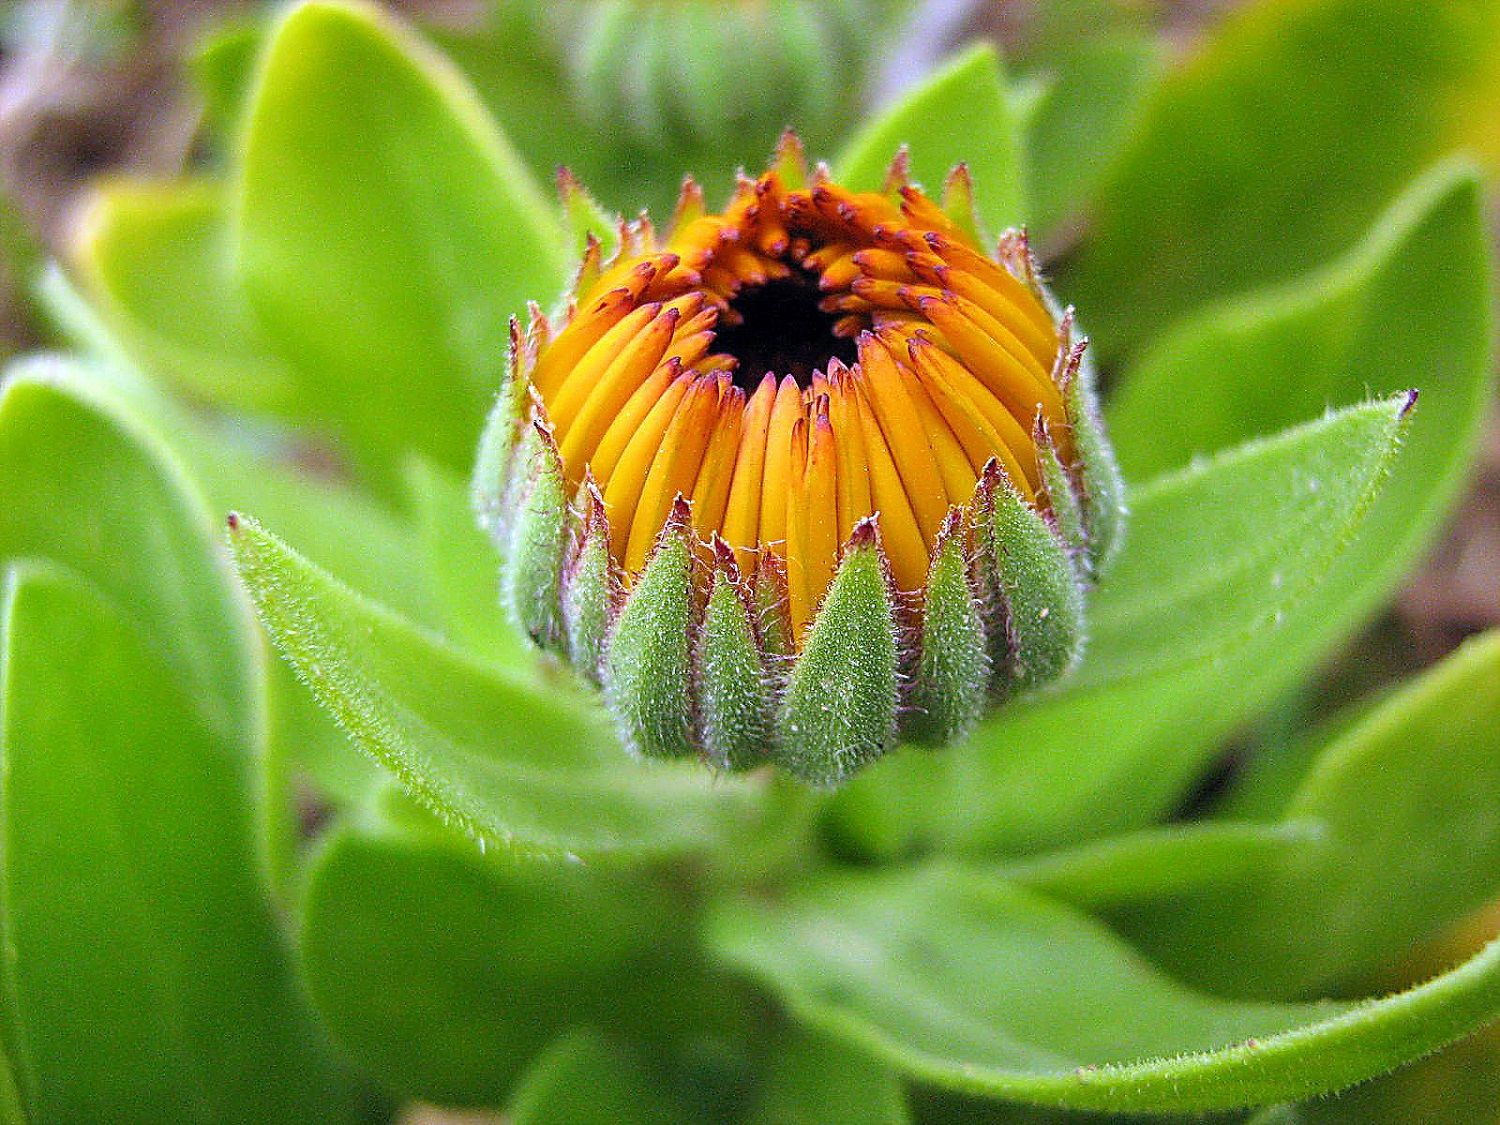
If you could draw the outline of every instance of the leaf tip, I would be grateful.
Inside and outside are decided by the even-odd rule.
[[[1420,393],[1418,389],[1412,388],[1404,392],[1404,400],[1398,412],[1397,417],[1399,421],[1405,421],[1416,407]]]

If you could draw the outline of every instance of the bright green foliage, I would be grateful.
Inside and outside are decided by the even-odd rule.
[[[25,1125],[25,1119],[19,1091],[16,1085],[12,1066],[4,1051],[0,1049],[0,1125]]]
[[[417,567],[426,579],[431,600],[430,617],[450,640],[499,664],[515,666],[530,658],[524,637],[515,629],[497,598],[492,546],[472,517],[468,487],[457,474],[419,458],[409,465],[406,476],[412,514],[421,551]],[[250,504],[240,503],[233,506],[257,510]]]
[[[240,290],[229,241],[226,193],[219,184],[203,181],[168,185],[113,184],[101,189],[89,210],[76,251],[79,267],[92,293],[132,354],[194,398],[261,411],[295,413],[299,406],[297,379],[275,352]]]
[[[1500,9],[1486,0],[1455,0],[1433,5],[1397,0],[1284,0],[1245,5],[1183,66],[1159,83],[1093,204],[1093,236],[1062,279],[1062,291],[1083,309],[1108,356],[1148,340],[1171,320],[1206,299],[1297,276],[1354,242],[1393,194],[1424,166],[1457,145],[1476,144],[1492,156],[1500,95],[1500,78],[1493,61],[1500,42]]]
[[[6,502],[0,510],[0,558],[37,557],[52,559],[89,580],[137,625],[152,646],[181,676],[195,708],[218,730],[247,747],[254,737],[253,694],[248,615],[230,587],[200,494],[184,478],[182,467],[129,409],[82,379],[66,364],[38,361],[13,373],[0,392],[0,480],[4,480]]]
[[[16,1054],[21,1088],[34,1120],[293,1122],[356,1120],[356,1099],[326,1057],[301,1002],[257,875],[241,752],[207,721],[176,670],[125,613],[83,577],[49,563],[12,565],[6,580],[0,661],[5,708],[0,744],[5,785],[0,809],[3,904],[5,1038]]]
[[[666,937],[671,918],[664,896],[653,888],[570,864],[518,864],[511,856],[485,857],[473,846],[430,824],[407,827],[384,820],[336,829],[312,862],[302,909],[301,945],[310,994],[335,1038],[352,1059],[404,1093],[446,1103],[495,1104],[503,1101],[529,1058],[574,1021],[609,1017],[607,994],[613,977]]]
[[[590,1030],[577,1030],[558,1039],[536,1060],[510,1105],[509,1119],[517,1125],[671,1125],[689,1120],[664,1103],[661,1092],[633,1061],[596,1032]]]
[[[750,1125],[908,1125],[911,1121],[904,1090],[896,1074],[866,1052],[828,1035],[793,1027],[782,1039],[768,1068],[758,1107],[750,1119]]]
[[[262,28],[253,21],[231,22],[210,31],[187,61],[189,74],[202,101],[204,112],[220,140],[231,141],[236,137],[241,120],[246,92],[253,82],[254,70],[263,41]]]
[[[1192,824],[1175,824],[1123,834],[1031,857],[1002,862],[993,869],[1004,878],[1084,908],[1096,910],[1141,901],[1158,901],[1173,895],[1254,884],[1266,869],[1285,859],[1297,860],[1319,841],[1324,829],[1316,822],[1291,821],[1285,824],[1260,824],[1215,821]]]
[[[1115,29],[1078,40],[1076,35],[1038,63],[1035,80],[1041,84],[1038,101],[1025,123],[1026,220],[1030,231],[1046,245],[1053,235],[1067,236],[1066,221],[1078,218],[1139,119],[1143,104],[1163,69],[1163,50],[1154,35],[1131,29]]]
[[[1409,685],[1339,736],[1318,756],[1283,815],[1287,824],[1312,826],[1317,834],[1311,846],[1294,849],[1261,867],[1254,881],[1203,889],[1129,918],[1129,932],[1165,965],[1220,992],[1280,995],[1304,993],[1383,965],[1419,940],[1432,936],[1500,893],[1500,830],[1492,796],[1500,790],[1500,633],[1472,642],[1431,672]]]
[[[815,785],[833,785],[887,750],[895,737],[898,695],[896,630],[889,581],[873,537],[873,526],[866,523],[864,539],[857,530],[810,629],[787,686],[778,727],[783,738],[776,750],[779,762],[795,775]]]
[[[548,299],[561,288],[565,262],[562,230],[506,141],[456,71],[373,8],[313,2],[290,11],[271,36],[257,73],[239,172],[238,253],[245,290],[279,348],[303,372],[310,409],[340,426],[372,471],[392,449],[414,448],[455,469],[467,468],[478,423],[505,361],[507,318],[538,294]]]
[[[349,1083],[328,1063],[303,1007],[261,885],[249,783],[262,736],[257,655],[248,617],[213,538],[204,502],[176,459],[134,412],[67,364],[38,362],[13,371],[0,400],[0,473],[8,487],[0,514],[0,550],[9,565],[0,700],[3,795],[0,895],[7,963],[5,1041],[16,1053],[19,1084],[37,1119],[162,1120],[164,1116],[253,1121],[351,1120],[356,1110]]]
[[[635,764],[622,757],[602,716],[565,690],[545,689],[512,673],[480,665],[350,591],[242,516],[229,535],[236,562],[270,635],[310,689],[359,747],[393,772],[413,794],[448,823],[480,840],[550,853],[668,852],[709,846],[728,826],[745,821],[753,786],[712,782],[692,767]]]
[[[1411,1054],[1435,1048],[1487,1021],[1500,1001],[1500,941],[1456,972],[1406,994],[1360,1005],[1228,1003],[1188,990],[1149,966],[1096,921],[1018,888],[958,869],[939,866],[874,874],[843,874],[810,880],[778,904],[727,902],[710,919],[710,941],[720,952],[775,988],[802,1020],[863,1047],[915,1078],[957,1088],[1057,1106],[1142,1112],[1178,1112],[1256,1104],[1317,1094],[1382,1072]]]
[[[900,101],[863,126],[833,165],[838,181],[854,190],[879,191],[894,152],[904,144],[910,151],[912,178],[937,196],[949,172],[959,163],[967,163],[976,186],[976,207],[992,236],[1021,222],[1025,214],[1022,198],[1020,139],[1011,117],[1000,60],[992,46],[976,46],[905,95]],[[974,137],[986,138],[982,147],[970,143]],[[943,121],[942,129],[932,128],[932,121]]]

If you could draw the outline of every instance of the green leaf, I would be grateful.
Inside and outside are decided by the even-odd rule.
[[[326,1024],[344,1051],[364,1069],[401,1093],[447,1102],[490,1105],[502,1101],[531,1056],[575,1020],[597,1018],[612,1002],[610,980],[628,959],[661,940],[672,929],[670,911],[661,892],[573,864],[519,863],[508,857],[487,859],[469,842],[433,827],[410,830],[368,819],[334,830],[311,864],[302,911],[300,942],[308,988]]]
[[[407,467],[406,476],[413,512],[420,570],[429,580],[433,603],[433,618],[449,641],[498,664],[514,667],[532,659],[532,651],[500,606],[498,568],[494,547],[474,518],[467,484],[458,475],[430,462],[418,459]]]
[[[908,1125],[912,1120],[900,1078],[868,1053],[831,1036],[793,1026],[778,1045],[767,1072],[757,1108],[750,1118],[750,1125]]]
[[[991,235],[1020,224],[1025,215],[1023,158],[1018,132],[1011,118],[1001,61],[993,45],[981,43],[964,52],[862,127],[833,165],[839,182],[856,191],[875,191],[881,188],[887,169],[901,144],[909,147],[913,179],[936,194],[951,168],[966,161],[972,174],[977,208]]]
[[[1252,1115],[1245,1125],[1304,1125],[1305,1120],[1296,1107],[1287,1105],[1273,1106]]]
[[[1058,50],[1037,71],[1046,83],[1025,125],[1027,222],[1034,236],[1045,242],[1086,208],[1113,160],[1128,141],[1139,120],[1144,101],[1163,71],[1163,51],[1158,35],[1124,30],[1085,37]]]
[[[167,378],[176,389],[212,403],[245,409],[289,413],[295,411],[299,389],[293,373],[275,354],[238,286],[226,224],[228,216],[222,186],[206,181],[160,185],[117,182],[99,189],[86,214],[74,257],[93,298],[143,369]]]
[[[1080,685],[1093,686],[1142,677],[1158,669],[1210,661],[1263,626],[1272,626],[1321,579],[1369,511],[1394,465],[1415,395],[1405,395],[1352,407],[1271,438],[1243,445],[1216,459],[1158,479],[1135,492],[1128,541],[1089,608],[1093,658],[1079,674]]]
[[[1269,825],[1222,821],[1169,825],[1106,838],[1038,856],[1004,862],[995,871],[1005,879],[1090,910],[1143,900],[1154,902],[1171,896],[1207,888],[1211,890],[1255,882],[1273,864],[1300,856],[1319,841],[1323,830],[1317,821]]]
[[[1408,403],[1405,397],[1353,407],[1158,480],[1132,494],[1132,523],[1123,548],[1089,606],[1090,646],[1082,666],[1051,697],[1011,705],[943,759],[944,777],[915,810],[901,795],[902,771],[854,783],[888,791],[888,802],[872,791],[854,796],[884,849],[938,844],[965,850],[1029,850],[1151,823],[1168,809],[1210,745],[1199,730],[1242,704],[1236,695],[1296,638],[1289,626],[1315,616],[1329,593],[1324,577],[1353,535],[1383,482],[1399,442]]]
[[[390,17],[362,4],[309,3],[293,9],[272,32],[252,96],[241,169],[238,249],[246,291],[274,341],[302,371],[323,414],[343,428],[377,476],[392,472],[390,457],[406,444],[454,470],[465,468],[506,356],[508,318],[530,298],[551,302],[562,287],[566,239],[552,209],[460,75]]]
[[[204,721],[194,688],[125,610],[107,599],[97,586],[51,563],[12,566],[4,603],[0,747],[5,783],[0,813],[5,1014],[28,1102],[37,1120],[291,1122],[356,1120],[360,1110],[350,1085],[330,1064],[309,1021],[261,888],[242,776],[242,749]],[[148,509],[141,522],[165,525]]]
[[[5,1049],[0,1049],[0,1125],[26,1125],[26,1118],[20,1092],[16,1083],[14,1071]]]
[[[689,1119],[664,1102],[661,1092],[640,1067],[595,1031],[579,1029],[560,1038],[534,1063],[511,1103],[507,1119],[514,1125],[663,1125]]]
[[[1388,699],[1322,751],[1284,815],[1287,822],[1319,825],[1315,845],[1289,852],[1264,868],[1252,883],[1203,888],[1123,919],[1144,948],[1183,976],[1225,993],[1295,995],[1379,966],[1500,894],[1500,632],[1472,642]]]
[[[1066,268],[1059,287],[1079,307],[1108,356],[1134,345],[1204,299],[1294,277],[1355,242],[1393,194],[1424,165],[1466,143],[1492,157],[1500,94],[1493,58],[1500,41],[1500,8],[1483,0],[1462,0],[1433,7],[1400,0],[1288,0],[1243,6],[1187,62],[1157,86],[1138,127],[1094,202],[1088,245]]]
[[[1424,404],[1413,428],[1407,459],[1429,461],[1402,471],[1446,499],[1454,465],[1467,463],[1476,400],[1482,399],[1483,380],[1474,374],[1486,357],[1484,296],[1489,285],[1480,186],[1467,163],[1442,164],[1417,180],[1391,205],[1358,246],[1342,258],[1293,283],[1211,304],[1183,320],[1137,357],[1120,376],[1109,410],[1111,433],[1124,471],[1135,480],[1178,468],[1195,457],[1277,430],[1327,406],[1417,386]],[[1429,443],[1443,445],[1442,455],[1421,448]]]
[[[1448,975],[1404,994],[1358,1004],[1277,1005],[1227,1002],[1191,991],[1155,970],[1099,924],[1043,897],[956,868],[935,867],[871,874],[841,874],[808,881],[784,899],[723,903],[710,920],[709,941],[720,955],[773,988],[802,1021],[872,1052],[912,1078],[998,1098],[1073,1108],[1161,1113],[1233,1108],[1309,1096],[1348,1086],[1437,1048],[1500,1014],[1500,942]]]
[[[1500,1102],[1500,1056],[1494,1027],[1450,1046],[1437,1054],[1379,1080],[1355,1088],[1338,1097],[1304,1103],[1296,1107],[1296,1114],[1260,1125],[1398,1125],[1426,1121],[1485,1123]]]
[[[525,851],[588,853],[681,851],[712,846],[732,827],[748,822],[759,788],[756,782],[715,781],[698,766],[632,762],[613,736],[601,710],[554,683],[540,687],[504,670],[481,666],[362,598],[241,516],[231,536],[232,550],[265,626],[285,657],[360,748],[390,769],[414,796],[450,823],[482,841],[508,842]]]
[[[243,116],[247,91],[252,87],[256,62],[264,42],[264,27],[260,22],[231,20],[212,29],[187,58],[187,68],[195,91],[203,104],[205,118],[221,142],[234,140]]]
[[[199,712],[227,736],[249,747],[256,735],[253,624],[242,600],[235,593],[222,550],[211,537],[212,516],[179,462],[137,414],[65,362],[41,359],[14,368],[0,393],[0,481],[4,481],[5,503],[0,506],[0,559],[35,557],[52,559],[88,578],[137,625],[155,652],[176,670]]]

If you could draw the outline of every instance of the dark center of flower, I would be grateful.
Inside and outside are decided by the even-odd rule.
[[[738,314],[739,323],[723,323],[717,333],[714,351],[734,357],[739,362],[734,374],[734,384],[752,393],[768,371],[778,377],[790,374],[803,389],[811,385],[814,371],[826,371],[830,361],[836,358],[851,366],[857,359],[856,339],[834,335],[834,326],[843,314],[822,311],[818,305],[823,296],[815,280],[799,270],[791,276],[744,288],[730,302],[731,309]]]

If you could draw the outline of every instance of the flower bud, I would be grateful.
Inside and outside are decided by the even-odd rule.
[[[879,57],[878,45],[912,7],[906,0],[614,0],[589,3],[537,4],[539,13],[565,47],[576,101],[598,126],[653,145],[694,143],[722,147],[747,135],[771,135],[794,115],[814,132],[834,132],[851,105],[850,90],[861,88],[868,60]]]
[[[797,139],[789,133],[767,173],[741,181],[724,212],[709,213],[689,180],[670,230],[660,237],[647,219],[619,227],[619,251],[607,261],[592,239],[561,313],[513,330],[510,378],[487,427],[475,479],[479,512],[502,552],[503,593],[514,619],[538,645],[561,654],[603,687],[627,745],[642,756],[697,757],[722,770],[774,763],[815,784],[835,784],[904,738],[937,746],[967,733],[988,705],[1055,680],[1076,665],[1084,641],[1086,592],[1105,570],[1124,521],[1121,484],[1095,405],[1085,346],[1041,286],[1023,233],[1006,232],[993,258],[981,251],[965,169],[955,170],[940,204],[906,181],[900,156],[882,193],[854,193],[805,168]]]

